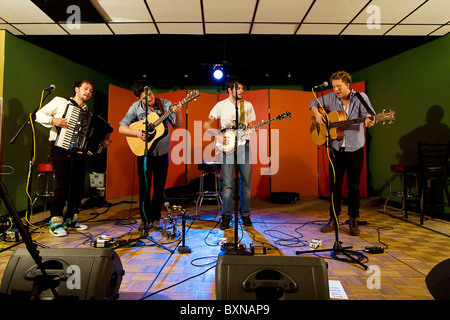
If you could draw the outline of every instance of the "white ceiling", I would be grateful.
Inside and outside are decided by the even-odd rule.
[[[333,35],[442,36],[450,32],[450,0],[219,0],[40,0],[0,0],[0,29],[5,29],[15,35],[123,35],[154,34],[177,35],[235,34],[268,35]],[[91,10],[101,18],[94,21],[85,21],[84,17]],[[75,7],[68,7],[75,2]]]

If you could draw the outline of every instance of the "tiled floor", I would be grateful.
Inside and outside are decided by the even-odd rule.
[[[252,215],[253,227],[245,228],[239,223],[238,236],[240,243],[247,248],[252,244],[265,246],[268,256],[289,256],[298,258],[319,256],[324,258],[328,266],[328,279],[342,286],[344,293],[339,290],[340,297],[332,295],[331,299],[368,300],[433,300],[425,284],[425,277],[436,264],[450,257],[449,236],[382,212],[382,207],[362,207],[361,219],[368,223],[360,226],[361,236],[350,236],[345,221],[347,217],[342,215],[339,236],[342,247],[357,251],[350,256],[361,260],[355,263],[339,253],[335,259],[328,252],[302,253],[310,249],[309,242],[314,239],[322,240],[321,249],[332,249],[336,242],[334,233],[324,234],[319,231],[320,227],[328,218],[328,201],[312,197],[305,197],[293,204],[275,204],[263,199],[252,199]],[[89,229],[83,232],[71,232],[65,238],[56,238],[49,234],[48,225],[42,221],[49,213],[36,214],[31,220],[39,229],[31,227],[33,239],[42,246],[53,248],[93,248],[93,240],[104,234],[124,241],[120,247],[113,248],[120,257],[125,273],[120,288],[119,300],[216,300],[215,272],[218,255],[223,253],[220,243],[227,239],[231,244],[235,242],[234,227],[222,232],[219,228],[219,217],[216,204],[202,205],[201,212],[197,217],[194,205],[180,204],[187,216],[186,222],[185,245],[191,253],[180,253],[181,238],[178,234],[172,238],[173,228],[151,230],[148,238],[139,238],[136,203],[131,203],[125,199],[108,200],[111,206],[84,210],[79,214],[79,220],[88,225]],[[3,241],[0,256],[0,277],[4,271],[13,251],[25,245]],[[371,254],[364,251],[366,246],[388,246],[383,254]],[[175,218],[182,211],[176,210],[171,213]]]

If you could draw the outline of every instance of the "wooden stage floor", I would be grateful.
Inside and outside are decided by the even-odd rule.
[[[382,206],[362,206],[360,218],[368,223],[360,226],[361,234],[357,236],[350,236],[345,221],[348,217],[345,213],[341,216],[339,238],[343,245],[360,253],[357,257],[363,265],[369,266],[378,273],[367,272],[359,263],[344,261],[331,257],[329,252],[296,254],[301,251],[310,250],[309,243],[312,239],[321,239],[323,249],[331,249],[335,241],[334,233],[324,234],[319,231],[320,227],[328,218],[328,201],[314,197],[304,197],[293,204],[276,204],[260,198],[252,198],[252,215],[253,227],[245,228],[239,223],[239,233],[240,243],[247,247],[265,244],[268,256],[291,256],[295,257],[322,256],[328,264],[328,278],[333,284],[332,300],[433,300],[425,284],[425,277],[436,264],[450,257],[449,235],[427,228],[428,219],[423,227],[414,222],[414,215],[408,222],[395,216],[400,211],[389,207],[394,214],[384,214]],[[114,249],[120,257],[125,273],[121,284],[119,300],[215,300],[215,269],[217,257],[222,251],[221,241],[225,238],[234,243],[234,228],[223,231],[219,229],[219,215],[215,204],[203,205],[197,217],[194,204],[180,204],[189,217],[186,221],[185,245],[191,249],[191,253],[179,253],[177,249],[181,244],[181,237],[170,237],[161,230],[151,230],[149,235],[157,244],[147,238],[139,239],[137,204],[131,198],[108,200],[110,206],[83,210],[78,219],[89,226],[88,230],[81,232],[71,231],[67,237],[57,238],[48,233],[48,223],[43,222],[48,216],[48,212],[39,213],[31,218],[31,223],[39,228],[33,230],[32,237],[40,245],[52,248],[91,248],[95,239],[102,235],[109,235],[116,239],[128,240],[127,244]],[[10,257],[17,248],[24,247],[24,243],[16,245],[10,242],[2,242],[2,251],[0,255],[0,277],[2,277]],[[388,246],[384,253],[372,254],[364,251],[366,246]],[[167,211],[163,211],[163,217],[167,216]]]

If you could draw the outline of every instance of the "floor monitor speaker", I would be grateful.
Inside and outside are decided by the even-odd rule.
[[[427,275],[425,279],[426,284],[429,291],[435,300],[450,300],[450,258],[439,263],[434,267],[430,271]]]
[[[38,267],[27,249],[19,248],[11,257],[5,269],[0,287],[0,296],[4,299],[22,299],[51,300],[56,299],[52,288],[56,291],[58,299],[95,300],[118,300],[120,286],[124,272],[120,258],[115,251],[108,249],[70,248],[38,249],[44,269],[49,276],[45,279],[42,272]]]
[[[261,256],[225,254],[219,256],[217,262],[215,283],[217,300],[329,300],[329,293],[327,265],[322,257]]]

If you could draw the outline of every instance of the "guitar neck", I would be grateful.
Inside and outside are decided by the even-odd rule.
[[[256,130],[263,126],[264,126],[274,121],[278,120],[277,118],[273,118],[273,119],[268,120],[260,123],[256,125],[251,127],[250,129],[252,129]]]
[[[358,119],[353,119],[349,120],[339,121],[331,123],[330,124],[330,128],[337,127],[343,127],[354,124],[364,122],[366,118],[356,118]],[[373,121],[373,117],[369,117],[372,119]]]
[[[166,112],[153,123],[155,127],[162,123],[164,121],[174,112],[173,109],[174,108],[171,108]],[[187,102],[189,101],[186,98],[182,100],[177,104],[183,105]]]
[[[167,119],[172,112],[173,114],[173,109],[170,109],[170,110],[166,112],[153,123],[155,127],[157,126]]]

